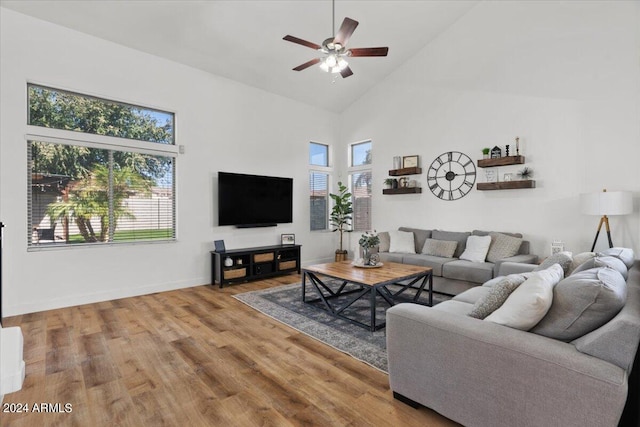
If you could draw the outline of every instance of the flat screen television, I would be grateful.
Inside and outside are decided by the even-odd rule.
[[[275,226],[280,223],[292,223],[293,191],[293,178],[288,178],[242,174],[223,172],[218,172],[218,211],[219,225],[233,225],[239,227],[258,227]]]

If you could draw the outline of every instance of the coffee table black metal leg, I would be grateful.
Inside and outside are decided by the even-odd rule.
[[[307,273],[305,272],[303,272],[302,283],[302,302],[305,302],[306,288],[306,281]]]
[[[376,330],[376,296],[377,290],[375,286],[371,286],[370,297],[370,328],[371,332],[375,332]]]

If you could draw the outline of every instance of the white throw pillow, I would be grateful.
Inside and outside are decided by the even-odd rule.
[[[509,296],[502,306],[488,316],[484,320],[489,321],[517,329],[527,331],[535,326],[546,314],[550,308],[553,300],[553,289],[558,282],[564,278],[564,271],[558,263],[546,269],[534,273]]]
[[[389,253],[404,253],[415,254],[415,249],[414,236],[413,232],[408,232],[396,230],[397,231],[389,231],[390,241]]]
[[[464,251],[459,258],[465,260],[476,262],[485,262],[486,257],[491,243],[491,236],[480,236],[472,235],[467,238],[466,247]]]

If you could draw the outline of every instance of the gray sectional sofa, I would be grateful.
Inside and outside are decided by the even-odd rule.
[[[610,260],[623,253],[619,247],[590,258],[579,267],[555,264],[542,272],[559,271],[558,282],[551,287],[553,299],[539,323],[529,329],[519,329],[470,316],[486,301],[489,293],[495,294],[497,283],[506,284],[538,266],[513,263],[503,265],[499,277],[482,286],[471,289],[433,307],[404,303],[387,310],[387,342],[389,381],[395,397],[409,404],[426,406],[457,422],[469,427],[555,426],[570,427],[607,427],[639,425],[638,345],[640,341],[640,263],[625,248],[624,264]],[[498,307],[503,308],[520,288],[516,288]],[[526,273],[526,277],[531,278],[536,273]]]
[[[390,246],[390,232],[384,232],[378,233],[381,241],[379,248],[379,254],[381,262],[394,262],[432,267],[433,271],[433,287],[436,292],[452,295],[456,295],[470,288],[481,285],[497,275],[501,264],[505,262],[527,263],[532,264],[538,262],[538,256],[529,253],[530,245],[528,241],[522,240],[519,247],[514,255],[505,258],[482,262],[473,262],[459,258],[466,248],[466,243],[469,236],[485,236],[497,233],[486,231],[474,230],[470,232],[461,232],[400,227],[398,231],[411,232],[414,236],[414,253],[389,252]],[[430,255],[422,253],[427,239],[445,242],[457,242],[453,256],[447,257]],[[511,237],[522,239],[522,235],[518,233],[498,233]]]

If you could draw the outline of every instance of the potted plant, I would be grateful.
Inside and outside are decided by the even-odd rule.
[[[388,178],[384,180],[385,188],[387,189],[389,189],[393,188],[394,180],[395,179],[389,178]]]
[[[486,147],[482,149],[483,157],[483,159],[487,159],[489,158],[490,148]]]
[[[378,263],[375,261],[372,262],[372,256],[371,249],[376,247],[380,244],[380,240],[375,230],[372,232],[366,232],[362,234],[359,243],[363,250],[363,265],[375,265]]]
[[[517,173],[517,174],[521,180],[524,180],[531,179],[533,175],[533,171],[532,169],[528,167],[524,167],[524,168]]]
[[[335,252],[335,261],[342,261],[346,259],[347,251],[343,249],[343,236],[344,232],[350,232],[350,228],[353,210],[351,199],[351,193],[348,192],[348,188],[341,183],[343,182],[338,182],[339,193],[337,194],[330,193],[330,197],[333,199],[334,203],[330,216],[330,224],[335,228],[331,231],[338,231],[340,234],[339,247]]]

